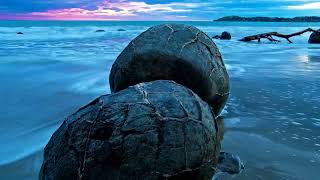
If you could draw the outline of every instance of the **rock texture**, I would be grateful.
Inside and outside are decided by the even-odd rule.
[[[55,132],[45,149],[44,160],[40,174],[40,179],[55,180],[92,179],[122,180],[181,179],[200,180],[211,179],[213,172],[212,168],[216,167],[220,149],[220,145],[217,139],[217,128],[211,108],[190,90],[171,81],[155,81],[147,83],[142,83],[114,94],[101,96],[66,119],[59,129]]]
[[[165,24],[152,27],[141,34],[130,43],[118,57],[112,67],[109,79],[111,90],[113,92],[117,92],[135,84],[157,80],[172,80],[187,87],[195,92],[215,110],[215,114],[219,114],[223,108],[229,95],[229,78],[219,50],[210,37],[195,27],[177,24]]]
[[[320,44],[320,33],[313,32],[310,36],[309,41],[308,42],[312,44],[312,43],[316,44]],[[320,29],[319,30],[320,32]]]

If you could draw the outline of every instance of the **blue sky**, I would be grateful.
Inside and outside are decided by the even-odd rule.
[[[209,0],[132,0],[58,0],[0,0],[0,19],[51,19],[74,20],[210,20],[229,15],[250,16],[279,16],[284,17],[307,16],[320,16],[320,1],[312,0]]]

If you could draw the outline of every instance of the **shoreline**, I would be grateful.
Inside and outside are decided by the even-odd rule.
[[[290,18],[284,17],[250,17],[232,16],[227,16],[214,20],[214,22],[228,21],[233,22],[295,22],[293,23],[306,22],[308,23],[313,22],[320,22],[320,17],[314,16],[303,16]]]

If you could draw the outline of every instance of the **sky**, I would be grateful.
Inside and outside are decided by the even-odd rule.
[[[183,20],[211,20],[226,16],[234,15],[250,17],[254,16],[283,17],[310,16],[320,16],[320,1],[314,0],[0,0],[0,20]]]

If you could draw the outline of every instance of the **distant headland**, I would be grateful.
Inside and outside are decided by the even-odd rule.
[[[215,21],[228,21],[247,22],[320,22],[320,17],[314,16],[306,16],[290,18],[274,17],[249,17],[231,16],[227,16],[214,20]]]

